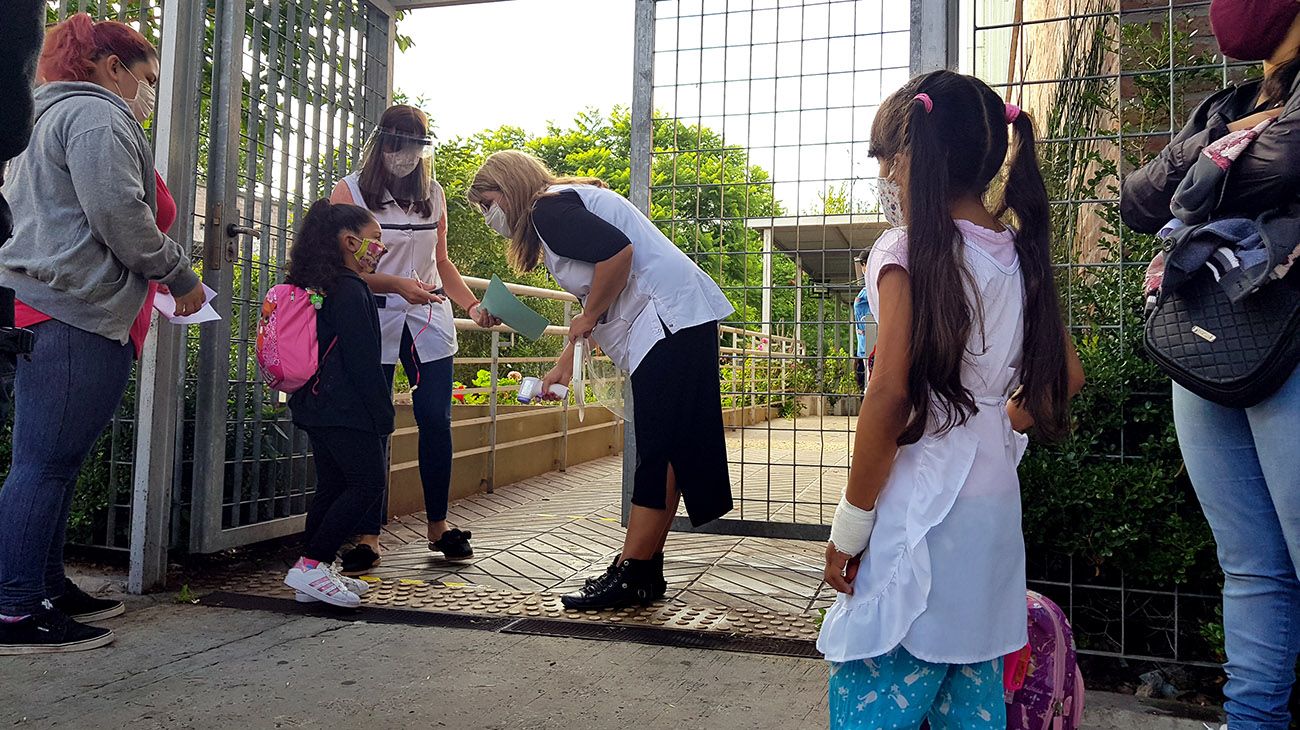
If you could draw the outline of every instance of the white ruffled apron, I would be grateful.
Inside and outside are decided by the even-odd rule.
[[[826,613],[817,646],[829,662],[844,662],[881,656],[900,646],[925,662],[961,664],[991,660],[1023,646],[1027,638],[1023,604],[1024,557],[1018,486],[1014,470],[1027,445],[1027,437],[1012,430],[1005,411],[1006,397],[978,397],[979,411],[965,424],[939,436],[929,435],[899,450],[888,481],[876,505],[877,521],[850,595],[840,594]]]

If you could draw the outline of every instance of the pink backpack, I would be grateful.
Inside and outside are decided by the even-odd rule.
[[[1029,643],[1024,650],[1006,657],[1004,680],[1007,702],[1008,730],[1075,730],[1081,726],[1084,703],[1084,682],[1077,664],[1076,651],[1070,626],[1062,609],[1049,599],[1030,590],[1027,595]]]
[[[323,299],[319,293],[289,284],[278,284],[268,291],[262,304],[255,345],[256,359],[259,371],[266,384],[273,389],[290,394],[300,389],[315,377],[323,358],[319,358],[316,315]],[[336,340],[331,342],[326,354],[333,348]]]

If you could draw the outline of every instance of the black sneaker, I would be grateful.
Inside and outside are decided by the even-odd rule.
[[[650,561],[651,565],[650,577],[651,585],[650,595],[652,599],[657,600],[663,598],[667,592],[667,584],[664,574],[664,552],[656,552]],[[589,587],[597,582],[602,580],[611,573],[617,570],[621,554],[614,557],[605,574],[601,576],[586,578],[584,586]]]
[[[12,656],[76,652],[102,647],[113,642],[116,637],[111,630],[84,625],[71,619],[54,607],[50,601],[44,601],[42,610],[21,621],[10,623],[0,622],[0,656]]]
[[[442,552],[447,560],[465,560],[473,557],[474,553],[470,542],[471,532],[453,528],[443,533],[438,540],[430,542],[428,546],[431,551]]]
[[[668,586],[664,573],[664,554],[662,551],[654,554],[651,561],[652,571],[652,585],[651,596],[656,600],[663,598],[666,595]]]
[[[122,615],[125,611],[124,603],[119,600],[95,598],[84,592],[70,579],[65,578],[65,586],[63,594],[51,601],[53,607],[71,619],[83,622],[94,622]]]
[[[587,581],[580,590],[562,597],[562,604],[569,610],[597,610],[621,608],[634,605],[647,606],[656,600],[654,593],[657,588],[652,561],[627,559],[596,579]]]
[[[381,562],[380,554],[367,544],[359,544],[342,555],[340,572],[346,576],[354,576],[363,575],[367,573]]]

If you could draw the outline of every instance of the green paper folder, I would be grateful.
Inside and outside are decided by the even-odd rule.
[[[499,277],[494,275],[481,302],[482,307],[510,328],[532,340],[537,340],[543,335],[549,323],[546,318],[519,300],[506,286]]]

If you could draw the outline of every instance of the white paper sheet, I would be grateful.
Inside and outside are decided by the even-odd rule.
[[[164,318],[173,323],[183,325],[197,324],[222,319],[210,303],[217,294],[205,284],[201,284],[205,295],[203,307],[193,314],[179,317],[174,315],[176,304],[175,298],[171,294],[160,291],[155,295],[153,306]]]

